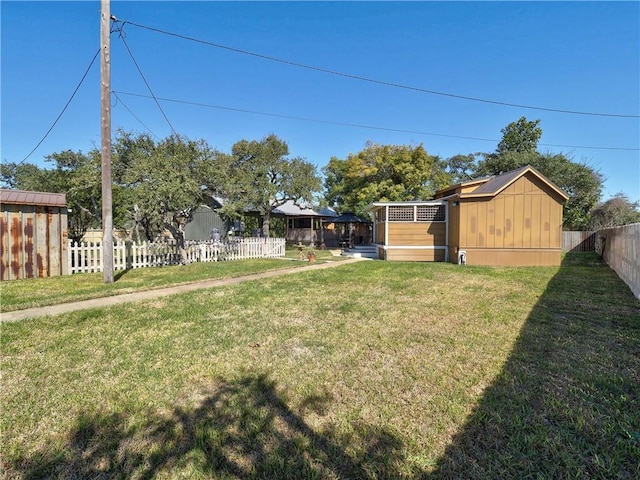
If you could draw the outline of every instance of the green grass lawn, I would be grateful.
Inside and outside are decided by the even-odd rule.
[[[137,303],[3,325],[1,338],[2,380],[0,417],[3,478],[306,478],[630,478],[640,476],[640,304],[615,274],[592,255],[573,255],[556,268],[496,268],[427,263],[361,262]]]
[[[168,286],[207,280],[234,277],[249,274],[308,265],[308,262],[297,261],[298,249],[288,248],[285,258],[244,260],[239,261],[204,263],[194,263],[183,266],[170,266],[136,269],[125,271],[115,271],[115,283],[104,285],[102,273],[79,274],[38,279],[26,279],[0,283],[0,312],[5,312],[115,295],[159,288]],[[329,251],[317,251],[317,262],[339,261],[342,257],[333,257]]]

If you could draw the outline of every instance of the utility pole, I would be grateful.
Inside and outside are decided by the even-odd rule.
[[[105,283],[114,283],[114,278],[112,197],[111,152],[111,125],[110,90],[110,0],[101,0],[101,143],[102,187],[102,222],[103,230],[102,253],[103,277]]]

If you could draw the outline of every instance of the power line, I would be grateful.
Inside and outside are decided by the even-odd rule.
[[[67,109],[73,99],[84,81],[100,52],[100,48],[98,48],[97,52],[96,52],[75,89],[68,100],[60,113],[47,131],[42,138],[23,160],[18,163],[18,166],[22,164],[33,154],[49,135]]]
[[[151,97],[147,95],[125,92],[112,92],[116,94],[147,98],[153,98],[157,101],[162,101],[194,106],[258,115],[302,121],[366,129],[430,136],[432,136],[498,143],[500,140],[475,137],[409,130],[383,127],[360,124],[331,121],[318,119],[265,112],[256,111],[231,107],[160,97]],[[550,144],[540,143],[539,146],[604,150],[639,151],[640,148],[613,147],[572,145]]]
[[[143,29],[221,49],[288,65],[338,76],[381,85],[435,95],[442,96],[464,100],[497,105],[527,109],[567,114],[594,116],[626,118],[640,118],[640,115],[607,113],[570,110],[519,104],[449,93],[375,79],[297,62],[228,46],[148,26],[129,21],[122,21],[122,30],[126,24]]]
[[[159,139],[159,137],[137,116],[125,103],[118,95],[118,93],[114,91],[110,92],[116,97],[117,102],[121,103],[124,108],[148,131],[157,139]]]
[[[121,28],[119,30],[120,34],[119,36],[123,43],[139,73],[156,104],[170,128],[173,134],[177,137],[178,135],[161,106],[152,90],[141,69],[132,52],[129,47]],[[114,22],[118,22],[116,19]]]
[[[201,107],[258,115],[295,120],[317,123],[333,125],[393,132],[417,134],[452,138],[474,140],[492,142],[497,142],[497,140],[481,138],[442,134],[382,127],[372,126],[360,124],[331,121],[318,119],[265,112],[256,111],[225,106],[215,105],[161,97],[157,97],[158,100],[175,103]],[[152,98],[147,95],[126,92],[113,92],[122,95],[126,95],[144,98]]]

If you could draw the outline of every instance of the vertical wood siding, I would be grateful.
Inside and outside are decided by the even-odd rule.
[[[495,197],[490,199],[467,199],[460,202],[459,209],[460,221],[459,244],[460,248],[538,249],[560,249],[562,245],[562,203],[525,176],[519,179]]]

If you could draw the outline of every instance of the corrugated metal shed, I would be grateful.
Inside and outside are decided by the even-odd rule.
[[[37,192],[16,190],[0,189],[0,203],[6,204],[23,205],[55,206],[66,207],[66,195],[62,193],[57,193]]]
[[[0,280],[7,280],[53,276],[67,273],[67,218],[66,195],[58,193],[36,192],[0,189]]]
[[[213,235],[213,230],[216,229],[220,235],[225,236],[227,229],[227,225],[217,212],[207,205],[202,205],[193,212],[191,221],[185,225],[185,240],[211,240]]]

